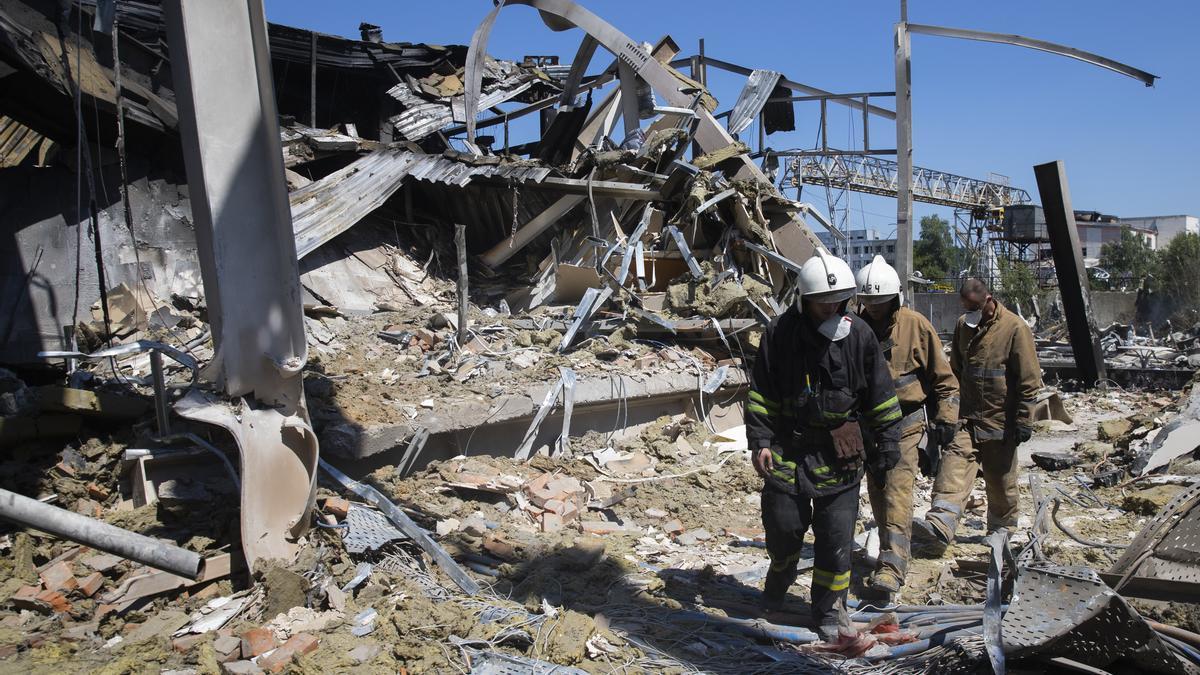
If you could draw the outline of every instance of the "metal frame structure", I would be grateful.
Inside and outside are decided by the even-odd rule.
[[[170,0],[164,4],[182,143],[198,252],[216,355],[203,374],[224,397],[193,390],[174,407],[184,418],[216,425],[229,431],[239,448],[241,463],[241,538],[246,560],[252,569],[266,559],[291,559],[298,539],[307,529],[315,490],[319,447],[304,404],[301,372],[308,357],[295,240],[285,180],[265,21],[261,0]]]
[[[897,253],[896,266],[905,285],[912,272],[912,161],[911,52],[910,34],[919,34],[1013,45],[1029,48],[1079,60],[1138,80],[1147,86],[1152,86],[1157,76],[1125,64],[1082,50],[1042,40],[1017,35],[908,23],[907,0],[900,0],[900,20],[894,27],[894,67],[896,87],[896,132],[900,183],[897,187]]]

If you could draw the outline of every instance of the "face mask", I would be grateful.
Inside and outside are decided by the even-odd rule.
[[[974,328],[978,326],[982,319],[982,310],[975,310],[973,311],[967,312],[962,315],[965,324],[969,327]]]
[[[817,329],[819,333],[834,342],[842,340],[850,333],[851,327],[851,320],[849,316],[845,315],[837,315],[821,323]]]

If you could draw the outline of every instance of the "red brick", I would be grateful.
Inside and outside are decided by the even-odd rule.
[[[264,654],[277,646],[277,642],[272,631],[265,628],[253,628],[242,633],[240,637],[242,641],[241,645],[242,657],[248,659]]]
[[[301,633],[294,636],[273,652],[257,660],[258,666],[267,672],[277,673],[281,671],[297,657],[306,655],[316,650],[318,646],[318,639],[311,634]]]
[[[686,530],[678,519],[674,519],[662,525],[664,531],[671,535],[680,534]]]
[[[483,545],[484,549],[494,556],[503,560],[511,561],[518,557],[516,547],[510,542],[500,537],[490,536],[484,540]]]
[[[56,469],[65,475],[69,477],[75,477],[77,472],[74,468],[64,462],[60,461],[55,466]]]
[[[19,649],[19,645],[13,644],[7,645],[0,645],[0,659],[6,659],[15,655]]]
[[[36,595],[37,599],[47,603],[56,612],[69,612],[71,607],[65,596],[61,593],[57,591],[47,590],[43,590]]]
[[[101,621],[106,616],[119,608],[117,605],[100,603],[102,604],[98,604],[93,614],[93,621]]]
[[[45,613],[50,613],[51,609],[50,605],[37,597],[41,590],[40,586],[21,586],[13,595],[10,599],[13,606],[19,609],[25,609]]]
[[[172,640],[172,646],[175,651],[181,653],[186,653],[192,650],[198,644],[206,639],[206,635],[202,634],[188,634]]]
[[[101,501],[106,501],[111,493],[108,489],[102,487],[93,482],[88,484],[86,488],[89,495],[94,499]]]
[[[46,589],[53,591],[70,591],[78,588],[78,583],[74,575],[73,565],[67,561],[61,561],[41,571],[40,577]]]
[[[335,497],[330,497],[325,500],[323,508],[327,512],[335,516],[340,520],[346,518],[351,503],[346,499]]]
[[[79,590],[87,597],[92,597],[102,586],[105,577],[98,572],[94,572],[81,580],[77,580]]]
[[[563,525],[563,520],[561,516],[551,511],[548,511],[542,514],[540,522],[542,532],[556,532],[562,529]]]
[[[296,656],[304,656],[317,650],[319,646],[319,640],[317,636],[307,633],[300,633],[291,637],[284,645],[286,647],[290,646]]]

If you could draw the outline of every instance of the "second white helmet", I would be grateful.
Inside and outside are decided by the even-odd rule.
[[[899,298],[902,305],[903,299],[899,276],[896,270],[880,255],[876,255],[871,262],[858,271],[856,277],[858,298],[864,304],[876,304],[888,302],[894,298]]]
[[[829,254],[818,248],[816,253],[802,265],[799,276],[801,296],[820,302],[839,302],[854,297],[856,290],[856,286],[852,271],[845,261]]]

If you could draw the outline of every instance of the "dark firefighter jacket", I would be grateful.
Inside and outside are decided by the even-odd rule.
[[[1021,318],[998,303],[993,318],[972,329],[960,318],[955,329],[950,360],[951,367],[960,382],[961,395],[960,416],[969,421],[976,441],[1013,439],[1018,425],[1031,426],[1037,396],[1041,387],[1041,371],[1031,330]]]
[[[873,332],[861,318],[851,314],[851,332],[846,338],[834,343],[819,333],[794,305],[768,325],[761,341],[752,376],[746,415],[748,443],[752,450],[771,447],[775,466],[769,481],[775,488],[811,496],[831,495],[858,485],[864,473],[863,462],[840,462],[834,452],[829,430],[851,420],[857,420],[870,441],[866,443],[869,464],[880,450],[896,450],[900,435],[901,410],[892,386],[892,377]]]

